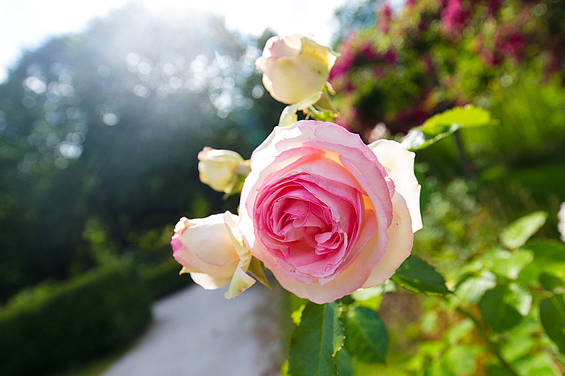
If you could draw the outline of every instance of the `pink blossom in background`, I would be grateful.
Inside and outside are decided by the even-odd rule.
[[[370,287],[384,283],[411,252],[414,231],[422,227],[419,206],[419,186],[413,172],[413,154],[394,141],[380,140],[368,146],[355,134],[336,124],[313,121],[300,121],[288,127],[276,127],[269,137],[255,150],[251,158],[251,172],[244,183],[240,204],[240,228],[250,252],[268,267],[283,287],[297,295],[317,303],[330,302],[363,287]]]
[[[370,42],[366,41],[362,45],[360,49],[361,56],[367,60],[375,60],[379,59],[380,56],[376,50],[375,50]]]
[[[495,17],[498,13],[500,9],[502,6],[502,0],[488,0],[488,5],[487,3],[489,17],[490,16]]]
[[[395,50],[391,48],[387,50],[384,55],[384,61],[390,64],[396,64],[397,62],[397,56],[395,51],[393,51]]]
[[[344,87],[344,91],[347,93],[350,93],[356,90],[356,86],[350,81],[347,81]]]
[[[504,28],[501,28],[497,34],[496,38],[495,45],[496,50],[500,52],[504,57],[512,58],[515,62],[519,62],[521,58],[526,47],[526,39],[524,35],[515,27],[508,27]]]
[[[460,33],[464,28],[471,13],[467,10],[463,9],[462,5],[460,0],[447,0],[446,5],[442,12],[442,28],[445,33],[454,35]]]
[[[501,64],[502,63],[502,59],[499,54],[489,50],[490,49],[484,48],[480,50],[480,56],[482,61],[486,64],[493,66],[497,66]]]
[[[410,108],[398,113],[393,123],[395,133],[404,133],[408,131],[411,127],[417,126],[423,123],[427,120],[430,115],[430,113],[417,105],[415,108]]]
[[[377,27],[379,31],[386,34],[388,32],[392,18],[392,8],[388,2],[386,2],[381,4],[378,10],[377,19]]]

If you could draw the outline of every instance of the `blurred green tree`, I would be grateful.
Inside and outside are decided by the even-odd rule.
[[[38,49],[25,53],[0,89],[0,302],[22,287],[48,278],[61,279],[83,271],[109,257],[144,248],[154,250],[161,246],[159,252],[143,252],[138,257],[146,262],[170,256],[165,249],[175,220],[180,216],[207,215],[209,211],[236,210],[235,199],[222,200],[220,195],[198,181],[197,153],[205,145],[220,148],[236,149],[246,158],[278,120],[281,106],[264,93],[260,77],[252,65],[260,50],[258,41],[227,30],[223,20],[216,16],[197,14],[169,16],[151,14],[136,5],[130,5],[90,24],[85,32],[51,39]]]

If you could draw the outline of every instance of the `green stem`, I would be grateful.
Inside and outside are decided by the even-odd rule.
[[[453,134],[456,146],[458,152],[464,175],[469,180],[473,180],[476,176],[474,168],[472,163],[464,148],[460,133],[460,130],[456,130]]]
[[[478,330],[480,336],[490,350],[492,354],[494,354],[500,363],[510,374],[515,376],[519,376],[510,363],[505,360],[502,355],[498,343],[491,339],[487,332],[487,330],[483,323],[472,313],[460,307],[456,307],[456,311],[473,321]]]

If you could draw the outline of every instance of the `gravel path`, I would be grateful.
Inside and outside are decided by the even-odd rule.
[[[225,300],[223,290],[208,291],[196,286],[188,288],[158,302],[153,307],[154,321],[152,325],[135,346],[113,365],[104,375],[109,376],[174,376],[178,375],[189,376],[267,376],[280,374],[279,315],[279,294],[258,284],[232,300]]]

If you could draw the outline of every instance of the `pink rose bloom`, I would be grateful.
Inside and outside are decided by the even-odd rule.
[[[317,303],[330,302],[357,290],[382,284],[388,279],[411,252],[414,232],[422,227],[419,206],[420,187],[413,173],[414,154],[392,140],[380,140],[368,146],[355,134],[334,123],[311,121],[299,121],[290,126],[275,128],[271,134],[254,152],[251,158],[251,172],[246,180],[241,194],[239,227],[252,254],[268,267],[283,287],[297,295]]]

